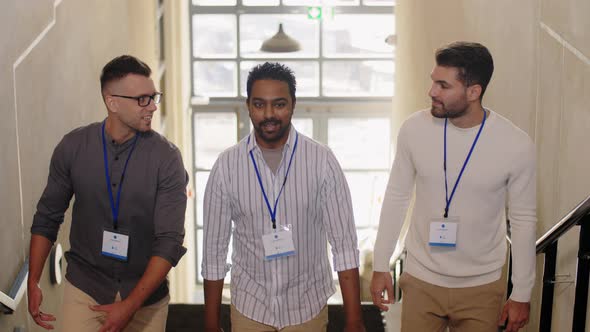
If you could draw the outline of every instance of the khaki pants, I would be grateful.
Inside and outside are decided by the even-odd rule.
[[[294,325],[283,328],[279,330],[271,326],[254,321],[243,315],[236,309],[234,305],[231,305],[231,320],[232,332],[311,332],[326,332],[328,323],[328,307],[326,306],[322,309],[318,315],[311,320],[298,325]]]
[[[105,313],[93,311],[88,306],[99,304],[93,298],[74,286],[66,280],[64,287],[64,296],[62,308],[61,327],[58,331],[67,332],[95,332],[99,331],[106,318]],[[169,295],[165,298],[151,305],[143,307],[137,311],[127,326],[124,330],[126,332],[161,332],[165,331],[168,311]],[[121,301],[119,293],[114,301]]]
[[[447,288],[434,285],[425,282],[404,272],[400,278],[400,287],[403,291],[401,328],[402,332],[429,331],[444,331],[448,327],[451,332],[469,332],[473,331],[484,332],[498,332],[498,322],[504,301],[505,285],[502,279],[485,285],[461,288]]]

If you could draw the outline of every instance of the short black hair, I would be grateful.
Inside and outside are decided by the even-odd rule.
[[[267,79],[281,81],[287,83],[293,103],[294,105],[296,101],[296,79],[293,71],[288,67],[282,64],[265,62],[266,63],[255,66],[249,73],[247,81],[247,100],[249,101],[254,82]]]
[[[480,100],[482,99],[493,73],[494,67],[492,56],[487,48],[481,44],[473,42],[469,42],[459,41],[440,48],[436,52],[436,61],[437,65],[445,67],[454,67],[458,69],[458,75],[457,79],[462,82],[465,86],[471,86],[477,84],[483,88],[480,96]]]
[[[104,66],[100,77],[101,91],[104,91],[107,84],[113,81],[119,80],[130,74],[135,74],[147,77],[150,77],[152,71],[148,65],[134,56],[128,55],[121,55],[113,59]]]

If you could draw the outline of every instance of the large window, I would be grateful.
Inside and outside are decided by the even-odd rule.
[[[395,33],[394,1],[388,0],[191,0],[192,39],[193,128],[196,195],[197,270],[201,265],[202,215],[203,194],[210,170],[219,153],[248,134],[251,128],[245,103],[247,74],[252,67],[266,61],[277,61],[285,64],[294,70],[297,80],[297,103],[293,120],[294,127],[302,133],[331,147],[343,168],[351,190],[361,251],[372,249],[392,155],[391,113],[394,88],[394,47],[385,43],[386,37]],[[301,50],[293,53],[267,53],[259,51],[262,42],[277,33],[279,24],[283,25],[284,31],[301,44]],[[203,281],[198,270],[198,282]]]

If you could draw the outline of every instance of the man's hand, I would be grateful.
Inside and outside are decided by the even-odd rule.
[[[356,322],[347,322],[347,323],[344,329],[344,332],[366,332],[366,330],[364,326],[362,321],[358,321]]]
[[[102,326],[99,332],[119,332],[123,330],[127,325],[132,318],[136,311],[129,303],[124,300],[122,301],[118,301],[112,304],[102,305],[90,306],[90,309],[94,311],[98,311],[106,313],[106,317],[105,322]]]
[[[36,324],[48,330],[54,329],[53,325],[46,322],[55,321],[56,319],[53,315],[44,313],[40,311],[40,306],[42,302],[43,298],[42,291],[38,285],[39,284],[29,282],[27,286],[28,305],[28,309],[31,316],[34,320]]]
[[[395,302],[395,298],[394,294],[392,281],[392,277],[389,272],[378,272],[374,271],[373,274],[370,287],[370,290],[373,302],[380,310],[385,311],[389,309],[385,304],[391,304]],[[385,292],[387,295],[387,300],[385,297]]]
[[[516,332],[527,324],[529,319],[530,307],[530,302],[517,302],[509,299],[504,306],[498,325],[503,325],[506,321],[506,325],[505,332]]]

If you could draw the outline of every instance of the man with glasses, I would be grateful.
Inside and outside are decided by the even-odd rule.
[[[104,67],[100,78],[102,95],[108,114],[106,120],[76,129],[66,135],[56,147],[51,160],[47,185],[39,201],[31,230],[30,260],[28,282],[29,312],[37,324],[47,329],[53,329],[54,316],[40,311],[42,292],[38,285],[45,261],[55,240],[72,196],[75,196],[70,233],[70,249],[65,255],[68,262],[61,318],[62,331],[157,331],[164,331],[169,299],[166,275],[187,250],[183,247],[187,176],[178,148],[151,129],[151,121],[162,94],[157,92],[150,76],[151,70],[145,63],[131,56],[124,55],[113,59]]]

